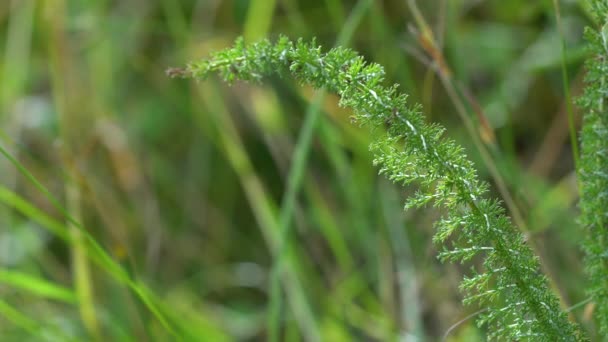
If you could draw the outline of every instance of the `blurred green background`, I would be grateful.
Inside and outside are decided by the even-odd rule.
[[[542,263],[568,307],[586,300],[579,247],[581,229],[576,223],[578,194],[566,113],[572,110],[577,126],[580,115],[564,91],[564,83],[573,97],[581,93],[585,53],[582,30],[593,23],[583,1],[561,0],[561,27],[557,23],[553,1],[495,0],[372,1],[368,0],[126,0],[4,0],[0,2],[0,142],[6,154],[0,162],[0,341],[122,341],[323,340],[484,341],[484,330],[465,318],[481,308],[462,307],[458,284],[471,266],[444,265],[436,260],[437,247],[432,244],[433,223],[442,213],[430,208],[403,212],[403,202],[416,188],[395,186],[378,175],[368,151],[369,133],[350,124],[350,111],[337,106],[337,98],[279,78],[270,78],[262,85],[237,84],[231,88],[215,79],[200,83],[167,78],[165,69],[180,66],[228,46],[241,34],[249,42],[264,37],[314,38],[326,49],[340,42],[386,67],[388,83],[399,83],[413,103],[420,103],[429,121],[445,124],[448,136],[463,144],[496,197],[510,196],[529,237],[536,242]],[[593,338],[592,306],[579,305],[571,314]],[[433,55],[419,34],[425,32],[424,19],[442,56]],[[473,138],[476,134],[491,158],[485,160]],[[451,69],[443,82],[436,72]],[[468,129],[462,119],[472,120],[474,130]]]

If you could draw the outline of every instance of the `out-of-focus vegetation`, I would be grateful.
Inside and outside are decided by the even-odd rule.
[[[432,242],[433,224],[442,213],[429,208],[403,212],[405,192],[377,176],[368,148],[370,134],[349,124],[350,111],[337,107],[337,99],[277,78],[262,86],[238,85],[232,89],[214,80],[203,83],[174,82],[163,73],[167,67],[181,65],[231,44],[238,35],[251,42],[265,36],[316,37],[321,46],[346,45],[361,51],[368,59],[385,65],[389,83],[399,83],[414,102],[422,103],[427,119],[447,126],[447,134],[465,146],[481,175],[507,203],[511,214],[534,243],[544,269],[574,318],[593,339],[592,305],[587,305],[578,243],[583,235],[575,220],[578,195],[567,116],[572,100],[564,93],[562,65],[565,61],[568,93],[577,96],[582,85],[584,50],[582,27],[594,24],[583,1],[560,1],[560,27],[553,2],[454,0],[412,1],[269,0],[48,1],[7,0],[0,3],[0,141],[5,154],[0,160],[0,336],[3,341],[75,340],[164,341],[264,340],[272,336],[284,340],[437,340],[482,341],[486,333],[467,318],[481,308],[462,306],[458,283],[467,269],[439,263]],[[287,269],[292,284],[284,288],[276,285],[277,268]],[[436,50],[424,44],[425,21],[437,44]],[[484,155],[472,135],[478,134],[488,153]]]

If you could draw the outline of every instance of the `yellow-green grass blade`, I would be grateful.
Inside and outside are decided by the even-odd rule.
[[[0,269],[0,284],[5,284],[18,289],[25,291],[43,298],[61,301],[72,304],[76,303],[77,299],[73,291],[68,288],[55,284],[47,280],[31,275],[26,274],[18,271],[5,269]]]

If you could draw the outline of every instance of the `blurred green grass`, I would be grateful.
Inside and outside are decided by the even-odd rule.
[[[0,159],[0,266],[0,336],[6,341],[73,340],[165,341],[265,340],[273,336],[281,340],[438,340],[449,331],[451,341],[483,340],[483,332],[469,320],[448,329],[478,308],[462,308],[457,286],[466,268],[438,264],[430,238],[438,212],[428,209],[404,212],[401,205],[411,189],[404,190],[378,177],[367,149],[369,133],[350,125],[348,111],[337,107],[336,97],[319,95],[288,80],[272,79],[260,86],[240,84],[232,89],[217,81],[187,83],[166,78],[164,70],[204,56],[231,43],[240,34],[251,40],[265,36],[314,37],[326,49],[340,41],[386,67],[389,82],[399,83],[413,101],[422,103],[429,120],[445,124],[449,134],[465,146],[485,179],[494,180],[445,89],[429,66],[429,59],[408,26],[417,27],[406,1],[283,0],[279,1],[161,0],[157,1],[9,0],[0,3],[0,85],[1,141],[3,148],[50,192],[46,194],[5,158]],[[591,23],[582,1],[561,1],[562,35],[557,28],[552,1],[437,1],[418,1],[420,11],[442,44],[454,81],[471,92],[497,137],[489,147],[492,159],[542,254],[541,259],[569,306],[584,300],[575,206],[577,196],[561,72],[561,39],[567,46],[565,59],[571,94],[580,94],[583,57],[582,27]],[[581,309],[572,314],[593,335],[596,329]],[[467,114],[476,122],[475,109],[460,92]]]

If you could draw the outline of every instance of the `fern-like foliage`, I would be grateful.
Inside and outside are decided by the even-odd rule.
[[[590,280],[589,290],[596,303],[596,319],[600,327],[600,331],[604,336],[608,336],[608,101],[608,3],[604,0],[589,1],[602,28],[598,31],[588,28],[585,34],[592,52],[592,57],[588,60],[586,65],[588,70],[585,91],[579,102],[585,110],[582,134],[582,150],[579,171],[581,194],[580,206],[582,211],[581,221],[587,231],[587,237],[584,243],[584,247],[586,254],[586,265]]]
[[[406,184],[416,181],[421,189],[407,202],[406,207],[416,207],[430,203],[443,208],[447,214],[437,224],[438,232],[433,240],[445,246],[440,259],[463,262],[476,257],[483,257],[484,272],[475,272],[461,283],[461,287],[465,294],[465,303],[475,303],[488,308],[478,322],[488,327],[488,337],[492,340],[575,341],[582,340],[577,328],[560,309],[559,301],[548,288],[546,278],[539,272],[539,262],[518,231],[507,217],[499,201],[485,198],[489,186],[477,178],[476,172],[461,147],[451,140],[442,137],[444,130],[440,125],[427,124],[417,105],[408,104],[406,95],[399,92],[397,85],[383,86],[384,70],[380,65],[367,62],[353,50],[338,47],[324,53],[314,42],[308,43],[300,40],[295,43],[282,36],[274,45],[266,40],[246,46],[240,38],[232,48],[217,52],[208,59],[192,63],[185,69],[170,69],[169,75],[189,78],[204,79],[212,73],[217,73],[229,83],[236,80],[259,81],[268,74],[291,75],[302,83],[337,93],[340,97],[340,105],[353,108],[355,121],[370,128],[375,136],[371,148],[381,172],[393,181]]]

